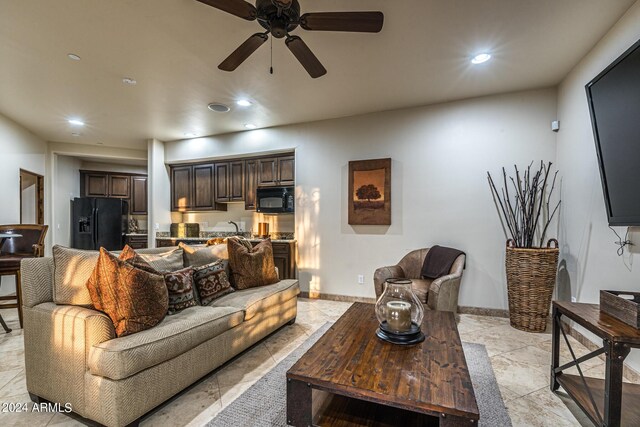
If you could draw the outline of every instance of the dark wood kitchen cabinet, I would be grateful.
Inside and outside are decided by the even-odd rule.
[[[222,204],[216,203],[214,190],[215,180],[214,165],[210,163],[206,164],[171,166],[171,207],[172,211],[184,212],[189,211],[199,211],[226,210],[226,205]]]
[[[245,204],[245,210],[256,210],[256,200],[257,178],[257,160],[255,159],[245,161],[245,192],[244,196]]]
[[[243,201],[245,196],[244,182],[245,160],[237,160],[228,162],[220,163],[215,163],[215,177],[216,201],[222,203],[226,202]]]
[[[108,174],[109,190],[109,197],[113,198],[117,198],[128,199],[130,196],[130,176],[126,175],[120,175]]]
[[[185,211],[190,209],[192,196],[193,174],[193,166],[189,165],[190,166],[177,166],[171,168],[171,205],[172,211]]]
[[[212,164],[193,165],[193,186],[191,210],[212,210],[215,208],[214,193],[214,165]]]
[[[147,176],[131,176],[131,188],[130,209],[130,213],[134,215],[147,215],[147,196],[148,192],[147,183]]]
[[[287,156],[265,158],[259,158],[257,167],[258,173],[258,187],[285,186],[290,186],[295,184],[295,158],[292,154]]]
[[[124,199],[129,203],[129,213],[135,215],[143,215],[147,214],[147,176],[138,174],[80,170],[80,193],[82,197],[100,197]]]
[[[83,197],[108,197],[109,192],[108,185],[108,174],[102,173],[97,173],[81,172],[81,193]]]

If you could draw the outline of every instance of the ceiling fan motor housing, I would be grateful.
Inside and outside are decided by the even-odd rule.
[[[300,16],[300,6],[298,0],[291,0],[289,7],[283,9],[282,4],[287,2],[281,2],[274,0],[256,0],[256,5],[258,22],[276,38],[283,38],[289,32],[293,30],[297,27]]]

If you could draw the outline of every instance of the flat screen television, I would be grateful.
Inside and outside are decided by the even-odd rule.
[[[589,106],[609,224],[620,226],[640,226],[640,40],[586,85],[586,89]]]

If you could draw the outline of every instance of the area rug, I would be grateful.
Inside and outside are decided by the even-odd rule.
[[[224,409],[212,420],[205,426],[216,427],[240,426],[247,427],[275,427],[286,426],[286,373],[295,363],[329,328],[332,323],[327,323],[313,334],[295,350],[268,373]],[[469,343],[463,343],[464,350],[480,413],[480,419],[479,426],[508,427],[512,425],[499,390],[490,361],[484,345]]]

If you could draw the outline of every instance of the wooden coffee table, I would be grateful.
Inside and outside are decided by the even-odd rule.
[[[453,313],[426,310],[422,327],[426,337],[424,342],[410,346],[394,345],[378,339],[375,334],[378,324],[372,304],[355,303],[305,354],[287,373],[287,423],[296,426],[325,425],[340,426],[414,426],[473,426],[480,419],[477,404]]]

